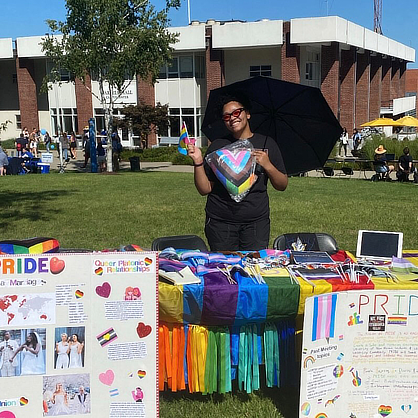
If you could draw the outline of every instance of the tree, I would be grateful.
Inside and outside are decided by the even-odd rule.
[[[170,45],[176,41],[177,36],[166,31],[169,21],[167,15],[171,7],[179,7],[180,0],[166,0],[166,7],[160,11],[156,10],[149,0],[66,0],[67,13],[65,22],[50,20],[46,21],[53,35],[47,34],[42,43],[43,50],[52,63],[52,69],[45,79],[45,83],[60,81],[60,68],[65,69],[85,83],[87,74],[99,83],[99,96],[96,96],[102,105],[105,113],[107,132],[107,163],[108,171],[112,171],[112,157],[111,136],[113,128],[113,115],[115,102],[130,85],[130,80],[136,76],[153,83],[156,79],[159,70],[171,57],[172,49]]]
[[[162,106],[159,102],[155,107],[150,105],[142,104],[135,106],[127,106],[121,109],[121,113],[124,115],[124,119],[119,119],[116,123],[118,127],[132,129],[133,132],[140,137],[141,145],[147,144],[147,139],[149,134],[153,133],[157,134],[166,131],[170,122],[168,114],[168,106],[166,105]]]

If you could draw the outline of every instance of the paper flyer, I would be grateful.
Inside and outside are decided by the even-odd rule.
[[[125,252],[117,253],[17,255],[0,255],[0,417],[14,418],[50,416],[137,417],[158,417],[158,261],[156,252]]]
[[[370,418],[418,416],[418,292],[398,290],[363,290],[319,295],[307,299],[305,309],[302,355],[299,417],[328,418]]]

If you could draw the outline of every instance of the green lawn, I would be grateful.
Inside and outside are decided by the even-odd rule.
[[[0,178],[0,239],[21,239],[36,236],[49,236],[59,239],[62,248],[84,248],[97,250],[129,244],[137,244],[144,248],[149,248],[153,239],[158,236],[184,234],[197,234],[203,237],[204,209],[205,199],[198,194],[193,185],[193,177],[190,173],[131,172],[111,175],[103,174],[64,174],[9,176]],[[418,249],[418,222],[417,199],[418,187],[412,184],[378,183],[363,180],[319,178],[290,178],[288,190],[282,193],[270,190],[272,227],[271,244],[275,236],[288,232],[306,231],[327,232],[334,236],[341,248],[355,251],[357,232],[360,228],[404,232],[404,249]],[[221,417],[280,417],[293,418],[297,416],[297,390],[264,389],[255,394],[248,395],[241,393],[211,396],[180,394],[163,394],[161,398],[161,418],[196,417],[202,418]]]

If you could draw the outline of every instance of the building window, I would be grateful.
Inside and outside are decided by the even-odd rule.
[[[182,123],[184,121],[186,124],[189,136],[192,137],[196,137],[195,133],[197,129],[198,135],[196,136],[202,136],[199,130],[202,120],[204,113],[204,108],[197,108],[195,113],[194,108],[169,108],[169,113],[170,124],[166,132],[160,131],[158,136],[179,137]],[[195,117],[196,119],[196,126],[195,123]]]
[[[13,74],[12,75],[12,82],[13,84],[17,84],[17,74],[15,73]]]
[[[193,70],[195,78],[205,78],[205,57],[202,55],[181,55],[173,58],[168,64],[161,67],[159,71],[159,76],[157,77],[161,79],[174,78],[193,78]]]
[[[66,133],[76,132],[78,127],[77,108],[51,108],[50,110],[52,131],[55,136],[57,136],[62,132],[68,132]]]
[[[272,73],[271,72],[271,65],[259,65],[257,66],[250,66],[250,77],[263,76],[268,76],[270,77]]]
[[[21,115],[16,113],[15,118],[16,129],[22,129],[21,124]]]

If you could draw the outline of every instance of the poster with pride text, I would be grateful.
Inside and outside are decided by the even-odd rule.
[[[158,279],[157,252],[125,252],[120,253],[13,255],[0,255],[0,417],[10,418],[51,416],[94,417],[158,417],[157,339]]]

